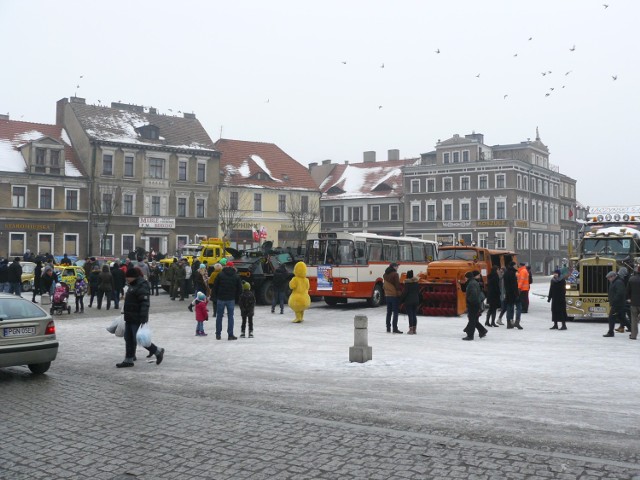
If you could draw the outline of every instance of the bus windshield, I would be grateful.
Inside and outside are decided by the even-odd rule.
[[[585,256],[593,256],[597,255],[602,256],[607,255],[624,258],[632,254],[636,253],[633,248],[634,244],[631,238],[586,238],[582,245],[582,254]]]
[[[353,265],[355,261],[354,245],[353,241],[349,240],[331,239],[310,240],[307,244],[306,253],[306,262],[308,266],[325,264],[342,265]]]
[[[464,249],[443,249],[438,252],[438,260],[464,260],[471,261],[478,258],[478,252],[474,250]]]

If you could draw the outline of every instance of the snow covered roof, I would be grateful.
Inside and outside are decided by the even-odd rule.
[[[23,173],[27,171],[27,165],[23,156],[19,149],[32,142],[47,138],[64,144],[65,175],[72,177],[86,176],[86,172],[79,161],[72,146],[66,131],[62,126],[1,119],[0,124],[0,171],[7,172]]]
[[[200,150],[207,153],[215,150],[213,142],[199,121],[194,116],[182,117],[161,115],[144,110],[140,107],[136,111],[125,109],[126,105],[122,104],[123,108],[114,108],[105,106],[91,105],[71,99],[70,106],[85,132],[91,139],[121,144],[131,144],[141,146],[172,148],[186,150]],[[145,126],[153,126],[158,128],[159,134],[158,139],[143,138],[139,129]]]
[[[223,139],[219,139],[214,145],[217,150],[221,152],[220,167],[225,174],[223,184],[229,186],[242,186],[246,187],[291,190],[310,190],[318,192],[318,188],[307,169],[273,143],[269,143]]]
[[[399,160],[380,162],[367,162],[356,164],[347,164],[337,165],[320,186],[323,200],[371,197],[395,197],[403,195],[403,178],[402,167],[415,163],[418,159]]]

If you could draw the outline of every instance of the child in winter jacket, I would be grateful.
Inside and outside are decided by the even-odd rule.
[[[254,294],[251,290],[250,284],[244,281],[243,286],[243,291],[240,297],[239,303],[241,312],[242,320],[241,333],[240,337],[245,339],[245,332],[247,321],[248,319],[249,329],[248,337],[253,339],[253,322],[254,308],[256,303],[256,299]]]
[[[87,285],[84,274],[78,272],[76,279],[74,290],[75,296],[75,303],[76,307],[75,309],[75,313],[84,313],[84,305],[83,300],[88,288]]]
[[[195,335],[198,336],[208,336],[204,331],[204,321],[208,321],[208,315],[209,313],[207,308],[208,300],[203,292],[198,292],[197,297],[195,301],[195,315],[197,323],[196,331]]]

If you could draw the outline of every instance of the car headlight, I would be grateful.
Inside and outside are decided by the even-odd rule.
[[[582,302],[579,300],[578,299],[575,303],[576,308],[577,307],[581,307],[582,306]]]
[[[567,299],[566,302],[569,305],[573,305],[573,300],[571,299]]]

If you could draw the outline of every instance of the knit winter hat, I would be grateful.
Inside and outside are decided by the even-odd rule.
[[[206,298],[205,294],[202,292],[198,292],[197,297],[198,300],[200,301],[204,301]]]
[[[227,264],[227,260],[226,258],[222,258],[219,262],[220,264],[224,266],[225,265]]]
[[[251,285],[247,282],[243,282],[243,290],[251,290]]]
[[[206,269],[206,265],[205,264],[201,264],[199,267],[199,269]]]
[[[126,272],[126,277],[129,278],[135,278],[139,277],[139,273],[137,269],[135,268],[128,268]]]
[[[234,267],[234,263],[232,261],[228,261],[227,263],[226,261],[226,266],[229,267]]]

